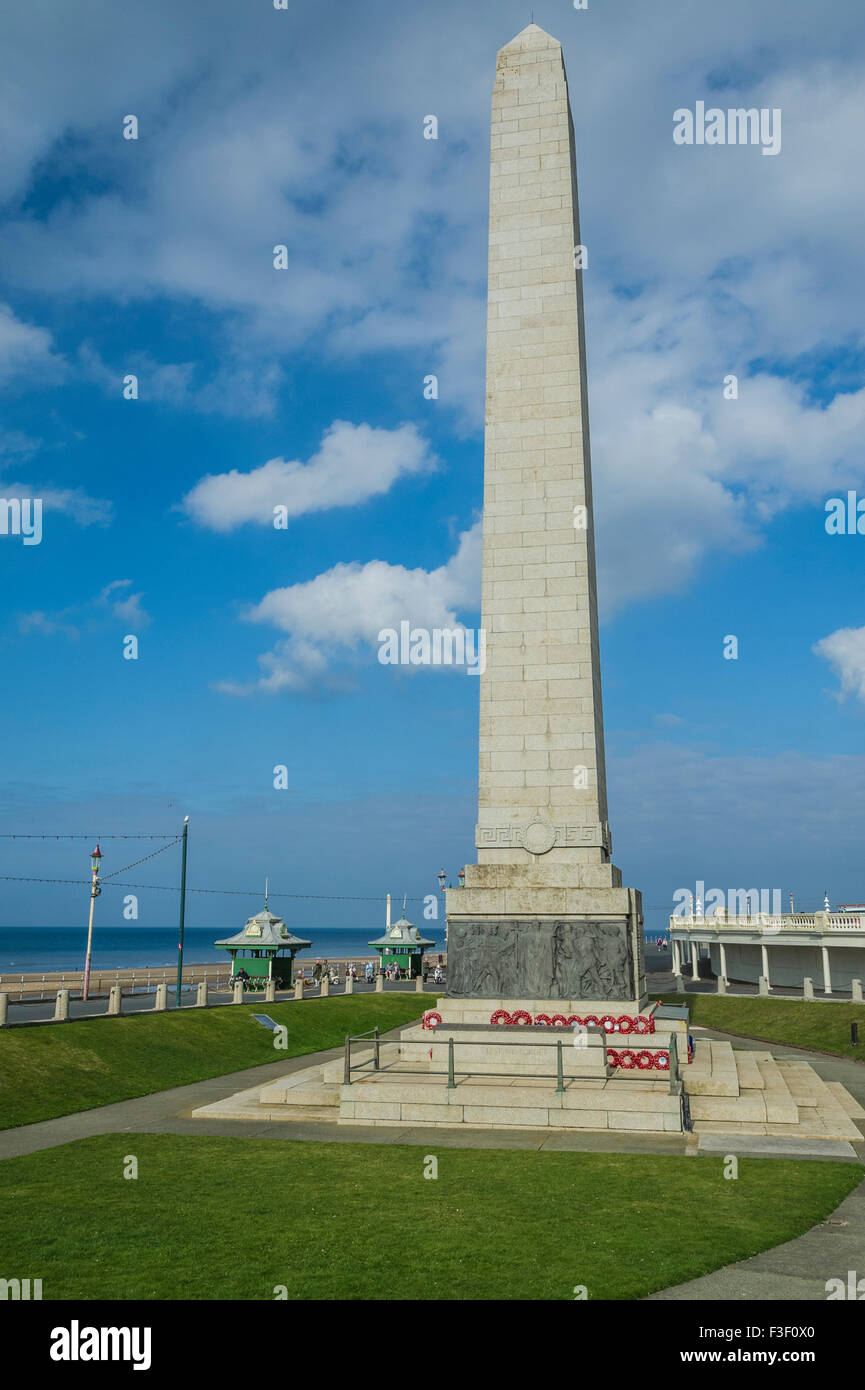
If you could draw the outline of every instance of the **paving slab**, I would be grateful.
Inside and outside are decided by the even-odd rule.
[[[786,1138],[756,1134],[737,1135],[699,1132],[698,1150],[699,1154],[728,1153],[742,1156],[765,1157],[791,1157],[839,1159],[859,1161],[855,1150],[849,1142],[843,1140]]]
[[[697,1280],[654,1293],[645,1301],[720,1301],[724,1302],[799,1301],[826,1301],[825,1282],[805,1277],[798,1277],[754,1270],[745,1270],[738,1266],[729,1266]]]

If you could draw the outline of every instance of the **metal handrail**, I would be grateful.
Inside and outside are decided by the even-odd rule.
[[[351,1072],[367,1070],[369,1061],[353,1064],[351,1060],[351,1043],[374,1037],[373,1070],[380,1071],[380,1050],[382,1043],[399,1046],[401,1039],[380,1039],[378,1027],[358,1035],[346,1035],[344,1046],[344,1084],[352,1085]],[[550,1073],[523,1072],[519,1074],[530,1079],[556,1079],[556,1094],[565,1091],[564,1080],[563,1055],[564,1040],[560,1038],[548,1042],[539,1038],[531,1044],[557,1049],[555,1077]],[[677,1039],[675,1032],[671,1032],[669,1046],[644,1050],[652,1050],[668,1057],[669,1090],[671,1094],[677,1093],[680,1080]],[[453,1037],[437,1039],[433,1036],[429,1040],[431,1045],[448,1045],[447,1089],[454,1089],[456,1073],[454,1062],[455,1041]],[[513,1077],[513,1072],[483,1072],[459,1071],[460,1076]],[[459,1046],[489,1046],[489,1039],[460,1039]],[[409,1068],[388,1067],[390,1074],[417,1075],[417,1071]],[[495,1042],[495,1046],[523,1047],[525,1044],[511,1043],[503,1039],[501,1043]],[[445,1071],[430,1070],[421,1074],[437,1076],[445,1075]],[[647,1074],[645,1070],[639,1073],[644,1079]],[[605,1042],[605,1063],[608,1049]],[[625,1080],[637,1079],[626,1076]]]

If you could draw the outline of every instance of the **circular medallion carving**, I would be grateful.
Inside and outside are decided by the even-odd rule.
[[[528,825],[524,833],[523,842],[525,849],[532,854],[545,854],[555,845],[557,837],[556,829],[548,822],[541,820],[535,820]]]

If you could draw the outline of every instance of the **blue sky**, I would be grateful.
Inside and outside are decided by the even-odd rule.
[[[190,883],[253,890],[267,875],[292,926],[373,925],[374,905],[300,895],[424,895],[474,857],[477,680],[463,673],[385,669],[375,660],[375,632],[402,616],[424,626],[478,620],[489,104],[497,49],[529,21],[518,4],[324,3],[282,11],[232,0],[174,6],[155,0],[139,13],[92,0],[70,8],[37,1],[7,6],[0,24],[4,154],[0,188],[0,495],[44,498],[42,544],[0,535],[2,700],[5,723],[1,832],[171,832],[190,813]],[[861,151],[865,15],[857,4],[733,0],[713,14],[682,1],[594,0],[580,13],[561,1],[535,5],[535,20],[563,41],[579,150],[604,683],[613,857],[659,923],[682,885],[780,888],[802,907],[865,898],[861,845],[865,807],[863,537],[825,535],[826,498],[865,487]],[[700,101],[782,109],[783,151],[674,146],[673,111]],[[84,919],[86,891],[3,883],[2,924],[61,925]],[[89,845],[2,843],[3,874],[83,878]],[[189,922],[222,930],[248,915],[243,899],[191,896]],[[174,897],[140,892],[140,925],[171,925]],[[146,885],[175,881],[175,850],[126,877]],[[106,842],[106,873],[138,856],[120,842]],[[292,502],[287,530],[269,524],[274,496]],[[100,900],[104,921],[119,924],[119,891]],[[122,378],[137,373],[141,398],[123,401]],[[289,270],[273,270],[273,245],[289,247]],[[139,636],[139,660],[122,659],[125,634]],[[421,138],[426,114],[438,115],[439,141]],[[139,116],[139,140],[121,138],[126,114]],[[738,635],[739,660],[722,660],[725,635]],[[438,374],[439,400],[423,399],[423,377]],[[739,400],[722,399],[726,374],[739,376]],[[274,765],[288,767],[288,790],[273,789]]]

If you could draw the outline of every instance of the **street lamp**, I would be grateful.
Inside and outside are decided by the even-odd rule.
[[[465,869],[461,868],[459,872],[459,882],[460,888],[465,888]]]
[[[187,838],[189,815],[184,818],[182,837],[182,850],[179,929],[177,975],[175,1001],[177,1009],[181,1007],[182,978],[185,918],[186,877],[187,861]]]
[[[444,892],[445,888],[446,876],[444,869],[442,868],[438,876],[438,879],[441,891]]]
[[[95,901],[101,892],[98,881],[100,861],[102,857],[98,842],[91,856],[92,873],[88,933],[82,996],[83,1001],[88,1000],[88,994],[91,964],[93,924]]]

